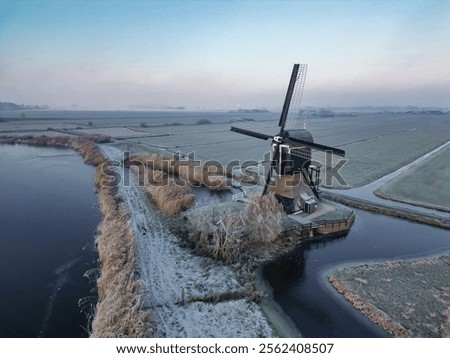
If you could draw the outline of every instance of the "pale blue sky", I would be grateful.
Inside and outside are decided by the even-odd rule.
[[[42,1],[0,0],[0,101],[68,107],[75,104],[82,108],[117,109],[135,105],[162,106],[185,106],[191,109],[202,108],[281,107],[292,65],[297,62],[307,63],[309,67],[304,96],[303,105],[339,106],[386,105],[450,106],[450,1],[422,1],[408,0],[386,1],[271,1],[267,0],[215,1],[94,1]]]

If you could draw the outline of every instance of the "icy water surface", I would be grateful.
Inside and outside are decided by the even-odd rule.
[[[25,146],[12,146],[0,145],[0,337],[86,337],[87,317],[90,303],[96,303],[91,290],[95,287],[82,275],[89,269],[96,266],[93,247],[94,233],[100,219],[92,180],[94,168],[83,163],[81,156],[69,149],[40,148]],[[82,297],[87,297],[80,308],[77,301]]]
[[[332,240],[312,240],[304,243],[294,251],[267,265],[264,269],[264,276],[272,285],[274,297],[305,337],[384,337],[388,334],[374,324],[356,310],[330,287],[327,281],[328,272],[340,265],[363,262],[380,261],[442,254],[450,252],[450,230],[442,229],[359,210],[356,210],[356,220],[348,234]]]

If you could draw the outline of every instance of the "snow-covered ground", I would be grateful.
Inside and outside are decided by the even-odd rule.
[[[179,246],[179,239],[168,230],[165,217],[156,211],[138,185],[136,177],[130,173],[129,185],[120,184],[120,190],[127,208],[136,237],[138,268],[145,287],[145,306],[152,310],[152,319],[156,326],[155,337],[270,337],[276,335],[259,306],[255,303],[243,299],[212,304],[200,302],[181,304],[183,293],[186,302],[191,296],[204,296],[233,291],[243,291],[243,286],[237,282],[234,272],[230,268],[211,259],[194,255],[190,251]],[[102,149],[107,158],[119,161],[123,153],[116,148],[103,144]]]

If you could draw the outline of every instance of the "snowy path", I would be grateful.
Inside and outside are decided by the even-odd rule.
[[[120,190],[129,213],[132,226],[136,236],[137,257],[140,275],[145,284],[145,305],[153,311],[152,318],[157,327],[155,337],[248,337],[273,336],[273,332],[258,305],[244,300],[230,301],[216,304],[196,303],[181,305],[183,288],[186,300],[189,296],[202,296],[232,291],[239,291],[244,288],[236,281],[234,273],[229,267],[221,265],[210,259],[197,256],[179,246],[178,239],[167,228],[165,224],[166,218],[155,211],[142,191],[139,187],[135,176],[130,173],[130,185],[120,185]],[[100,148],[111,159],[118,160],[122,154],[121,150],[105,145]],[[128,170],[122,168],[116,170]]]

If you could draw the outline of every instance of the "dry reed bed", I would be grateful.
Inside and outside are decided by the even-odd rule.
[[[151,199],[155,204],[156,206],[163,214],[171,216],[176,215],[183,211],[187,210],[193,206],[196,197],[191,192],[190,187],[185,186],[181,186],[173,181],[169,181],[167,185],[161,186],[147,186],[146,189]]]
[[[110,137],[102,135],[87,135],[82,137],[57,136],[53,137],[41,136],[4,136],[0,137],[0,143],[7,144],[24,144],[36,146],[45,146],[63,148],[72,148],[82,155],[86,163],[98,166],[107,160],[106,159],[97,146],[97,143],[106,143],[111,141]]]
[[[205,186],[212,190],[227,190],[231,188],[231,179],[232,177],[231,168],[225,168],[219,163],[210,161],[210,162],[201,163],[191,160],[181,160],[176,155],[172,158],[161,154],[152,154],[148,155],[141,155],[133,157],[130,161],[128,165],[146,166],[154,170],[158,170],[170,174],[176,175],[179,179],[187,184],[195,186]]]
[[[160,170],[155,170],[147,166],[134,164],[130,166],[130,170],[138,176],[140,186],[143,187],[149,198],[154,204],[159,211],[166,215],[173,216],[178,214],[191,208],[195,201],[195,197],[192,193],[191,187],[186,184],[168,177],[167,173]]]
[[[106,185],[115,174],[98,165],[96,172],[96,182],[99,192],[99,199],[100,207],[104,217],[99,229],[99,233],[96,242],[99,253],[100,269],[101,274],[97,282],[98,294],[98,301],[92,325],[92,337],[147,337],[151,335],[152,331],[149,319],[150,313],[142,308],[142,284],[136,273],[135,252],[135,237],[130,225],[128,215],[118,195],[117,190],[114,184]]]

